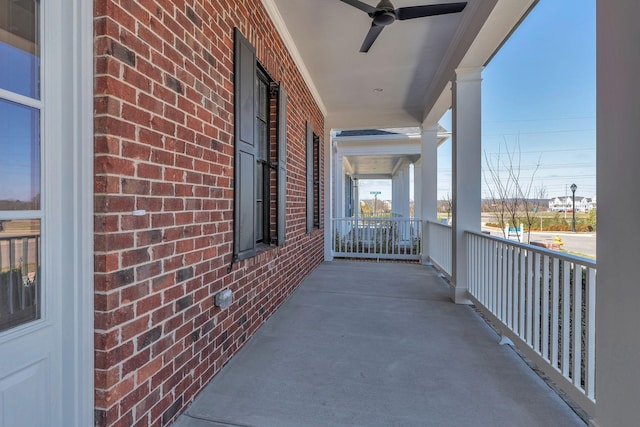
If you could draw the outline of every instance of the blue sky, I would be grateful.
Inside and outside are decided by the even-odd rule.
[[[574,183],[578,185],[577,196],[595,196],[596,155],[595,48],[595,0],[541,0],[483,72],[482,111],[482,152],[490,157],[500,151],[503,159],[507,150],[520,152],[520,170],[523,183],[529,183],[536,164],[541,163],[535,175],[533,185],[544,188],[548,197],[564,195],[566,187]],[[438,157],[438,197],[442,198],[451,193],[451,140],[440,146]],[[381,198],[390,198],[390,184],[377,183],[372,186],[383,191]],[[446,129],[451,129],[451,115],[447,112],[440,122]],[[487,195],[486,184],[483,178],[483,197]],[[361,193],[365,198],[369,191],[366,185]]]
[[[40,154],[39,127],[40,123],[39,112],[35,109],[5,100],[0,99],[0,200],[14,200],[29,201],[40,192],[40,171],[39,158]],[[37,78],[39,70],[39,59],[35,56],[0,41],[0,64],[11,64],[0,68],[0,88],[25,96],[36,98],[38,94]]]

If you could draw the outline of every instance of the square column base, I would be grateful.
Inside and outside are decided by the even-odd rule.
[[[451,300],[456,304],[467,305],[471,305],[472,301],[468,297],[468,292],[467,288],[458,288],[453,284],[449,284],[450,288],[450,292],[449,295]]]

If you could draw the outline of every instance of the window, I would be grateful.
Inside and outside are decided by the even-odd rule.
[[[41,318],[41,277],[40,232],[43,215],[41,199],[41,154],[42,146],[41,129],[44,104],[41,98],[41,83],[40,5],[38,0],[12,1],[0,0],[0,83],[0,183],[0,332]]]
[[[308,122],[306,131],[307,139],[306,153],[307,163],[307,232],[311,232],[315,229],[321,228],[321,221],[320,198],[321,192],[320,153],[321,143],[320,139],[315,133],[311,125]]]
[[[262,70],[258,69],[256,75],[256,95],[255,99],[256,103],[255,135],[256,143],[255,149],[256,157],[256,209],[255,232],[256,243],[264,243],[268,245],[271,228],[270,211],[271,191],[270,130],[271,132],[270,101],[270,81],[266,74]]]
[[[257,63],[255,49],[236,28],[235,33],[235,62],[234,66],[235,104],[235,142],[234,217],[234,259],[245,259],[255,255],[257,247],[273,244],[283,245],[285,241],[286,183],[286,127],[287,97],[286,90],[272,80],[264,69]]]

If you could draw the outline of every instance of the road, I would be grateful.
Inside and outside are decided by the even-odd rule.
[[[546,243],[554,243],[557,236],[564,242],[562,249],[576,255],[596,259],[596,233],[583,233],[561,232],[531,232],[531,242],[536,241]],[[502,231],[496,228],[491,228],[483,227],[483,231],[489,231],[493,236],[504,237]]]

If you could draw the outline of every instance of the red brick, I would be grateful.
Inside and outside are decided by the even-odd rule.
[[[173,419],[322,258],[322,232],[306,234],[304,126],[307,119],[323,135],[323,118],[259,0],[205,2],[158,0],[100,0],[95,3],[95,142],[95,273],[96,340],[96,424],[102,426],[134,425],[154,426]],[[229,274],[233,246],[234,166],[233,28],[239,26],[253,39],[259,60],[274,79],[285,84],[290,98],[289,122],[288,243],[283,247],[264,251],[254,258],[235,263]],[[239,303],[225,311],[213,306],[213,294],[227,286],[233,288]],[[146,209],[147,215],[132,216],[133,209]],[[170,335],[157,335],[158,327]]]

